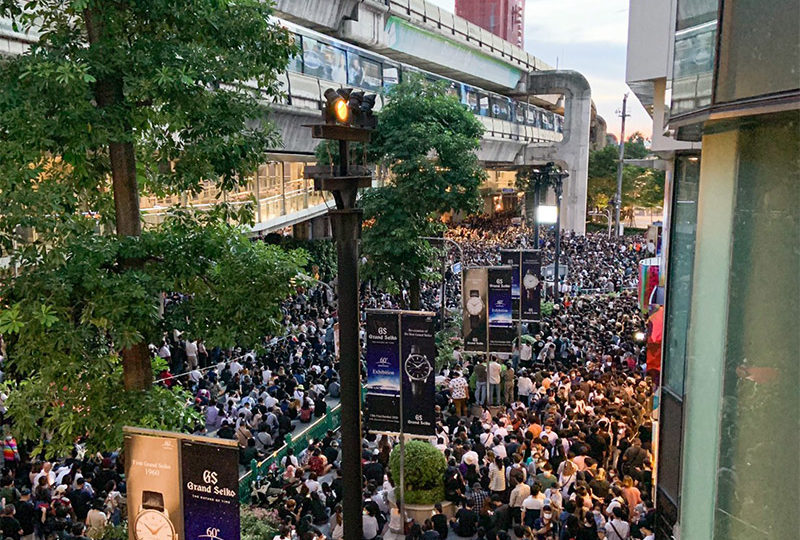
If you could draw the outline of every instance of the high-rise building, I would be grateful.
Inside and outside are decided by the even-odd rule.
[[[524,0],[456,0],[455,5],[456,14],[508,41],[524,49]]]

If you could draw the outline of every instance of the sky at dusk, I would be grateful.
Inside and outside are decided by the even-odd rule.
[[[592,91],[592,98],[600,114],[608,123],[608,132],[618,135],[620,128],[620,119],[615,112],[621,109],[623,95],[629,91],[625,83],[625,75],[628,11],[628,0],[527,0],[525,8],[525,50],[553,66],[580,71],[589,81]],[[626,135],[639,130],[649,138],[652,128],[651,120],[632,92],[628,100],[629,117],[626,126]],[[455,0],[427,0],[434,4],[454,12]]]

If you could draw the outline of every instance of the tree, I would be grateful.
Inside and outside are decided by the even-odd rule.
[[[616,197],[616,186],[618,155],[618,147],[609,145],[601,149],[590,152],[588,171],[588,190],[587,205],[590,209],[607,207]],[[635,206],[650,208],[660,207],[663,203],[664,189],[664,172],[630,165],[624,165],[623,170],[622,195],[622,206],[626,208]],[[644,159],[649,153],[642,133],[636,132],[627,139],[625,146],[625,159]]]
[[[380,112],[378,125],[370,146],[371,153],[390,169],[391,180],[386,186],[365,191],[361,198],[365,221],[362,250],[367,258],[366,275],[396,286],[410,282],[411,309],[419,309],[420,280],[435,275],[428,271],[437,250],[420,237],[439,235],[445,227],[438,218],[446,211],[474,212],[479,208],[480,200],[478,189],[485,175],[476,155],[483,129],[479,121],[455,98],[448,95],[444,86],[427,82],[420,78],[413,78],[394,87],[390,92],[388,102]]]
[[[295,49],[289,33],[271,21],[271,4],[257,0],[154,0],[146,2],[113,2],[90,0],[63,2],[0,0],[0,16],[12,18],[14,29],[38,31],[38,41],[24,54],[0,62],[0,243],[16,265],[18,275],[3,275],[0,332],[8,336],[11,374],[28,380],[18,386],[9,408],[24,436],[36,440],[39,426],[51,437],[51,451],[60,450],[86,434],[98,448],[106,437],[118,441],[120,421],[178,427],[185,419],[176,407],[182,396],[150,388],[153,376],[147,344],[171,322],[158,319],[158,293],[165,291],[193,292],[188,328],[223,345],[251,343],[259,332],[254,323],[274,319],[276,298],[290,289],[280,281],[303,263],[301,255],[288,255],[241,240],[241,232],[227,224],[252,219],[252,209],[221,206],[202,220],[176,211],[163,226],[142,232],[139,195],[197,194],[210,182],[227,191],[241,185],[278,138],[268,119],[268,101],[279,94],[277,78]],[[242,286],[270,288],[269,295],[241,291]],[[43,407],[26,412],[25,400]]]

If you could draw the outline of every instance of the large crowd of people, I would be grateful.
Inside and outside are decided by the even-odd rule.
[[[364,538],[450,538],[558,540],[652,538],[653,512],[651,493],[651,397],[654,383],[643,374],[644,349],[640,341],[645,324],[630,288],[636,284],[638,260],[649,255],[649,247],[639,238],[611,239],[601,234],[563,235],[561,258],[570,270],[562,285],[563,301],[519,342],[511,355],[473,356],[456,347],[450,362],[437,374],[437,435],[429,441],[444,454],[448,466],[444,478],[446,501],[435,507],[428,519],[403,522],[388,462],[395,439],[364,432]],[[242,470],[282,445],[286,434],[324,415],[340,394],[335,343],[336,306],[330,285],[324,284],[299,291],[282,306],[284,334],[266,337],[262,352],[222,350],[176,332],[151,349],[163,362],[158,384],[186,388],[201,419],[193,432],[238,441]],[[41,461],[20,451],[10,431],[3,443],[5,466],[0,484],[0,528],[8,539],[100,538],[106,525],[124,519],[124,468],[117,452],[86,456],[78,446],[70,457],[56,462]],[[331,432],[296,455],[292,453],[275,465],[281,491],[278,508],[279,540],[343,538],[341,473],[338,434]],[[553,235],[544,234],[536,242],[527,229],[500,221],[484,221],[451,228],[447,236],[462,245],[466,265],[495,265],[501,248],[540,246],[545,263],[552,260]],[[396,309],[407,303],[407,290],[395,295],[363,287],[361,308]],[[422,286],[422,307],[436,311],[440,304],[441,284],[431,283]],[[456,311],[460,305],[459,276],[447,270],[447,307]]]

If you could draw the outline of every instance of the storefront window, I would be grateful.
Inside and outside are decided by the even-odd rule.
[[[662,375],[664,385],[679,397],[683,396],[687,336],[691,303],[697,224],[697,206],[700,166],[699,156],[677,156],[675,162],[675,184],[673,196],[671,221],[666,303],[666,332]]]

